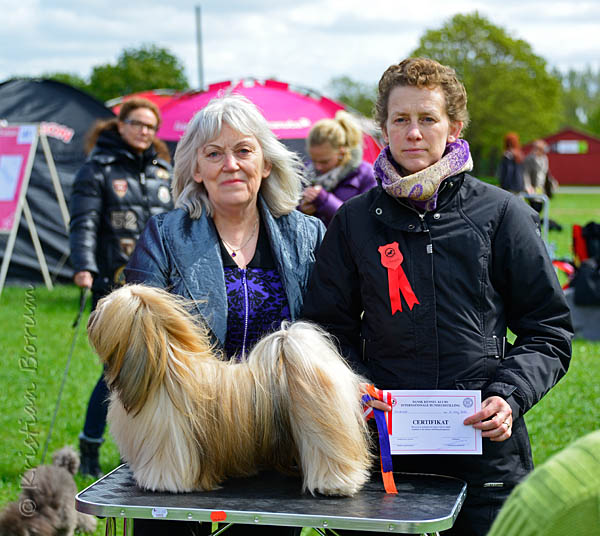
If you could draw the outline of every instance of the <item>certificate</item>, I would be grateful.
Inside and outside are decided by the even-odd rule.
[[[392,406],[391,423],[387,422],[390,435],[391,454],[482,454],[482,445],[481,430],[463,424],[464,419],[481,410],[481,392],[477,390],[394,390],[388,391],[391,395]]]

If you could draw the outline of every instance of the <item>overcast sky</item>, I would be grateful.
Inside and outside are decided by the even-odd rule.
[[[506,0],[502,1],[444,0],[177,0],[170,1],[108,0],[0,0],[0,82],[16,75],[37,75],[52,71],[71,72],[87,78],[93,66],[115,62],[122,49],[150,43],[166,48],[183,62],[190,85],[195,88],[199,85],[195,6],[200,4],[202,12],[203,71],[205,84],[249,76],[260,78],[271,77],[324,92],[333,77],[347,75],[358,81],[375,83],[387,66],[404,58],[415,48],[426,30],[439,28],[456,13],[479,13],[514,37],[523,39],[551,65],[565,71],[571,68],[600,68],[600,0]]]

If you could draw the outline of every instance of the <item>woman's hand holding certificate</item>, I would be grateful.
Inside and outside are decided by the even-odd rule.
[[[484,400],[481,406],[482,410],[465,419],[464,424],[473,426],[474,428],[482,431],[482,437],[486,437],[493,441],[503,441],[511,437],[512,433],[512,408],[505,400],[498,396],[493,396]]]

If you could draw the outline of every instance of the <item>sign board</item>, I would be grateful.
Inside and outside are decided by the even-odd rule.
[[[20,202],[25,195],[37,144],[37,125],[21,125],[0,127],[0,233],[10,233],[14,227],[16,214],[20,211]]]
[[[32,214],[26,199],[27,190],[39,139],[41,140],[44,153],[56,191],[63,216],[66,209],[64,198],[48,142],[45,133],[41,132],[38,124],[28,124],[26,125],[0,125],[0,234],[8,234],[8,239],[0,269],[0,294],[3,288],[15,243],[22,213],[25,218],[47,288],[51,290],[53,287]],[[64,225],[68,225],[67,218]]]

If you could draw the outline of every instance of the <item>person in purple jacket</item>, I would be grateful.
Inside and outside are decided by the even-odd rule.
[[[309,133],[307,140],[307,149],[312,161],[311,178],[311,185],[305,188],[300,208],[302,212],[316,216],[328,225],[338,209],[345,201],[374,187],[376,182],[372,166],[368,163],[362,161],[362,132],[360,127],[348,112],[340,110],[333,119],[327,118],[316,122]]]

